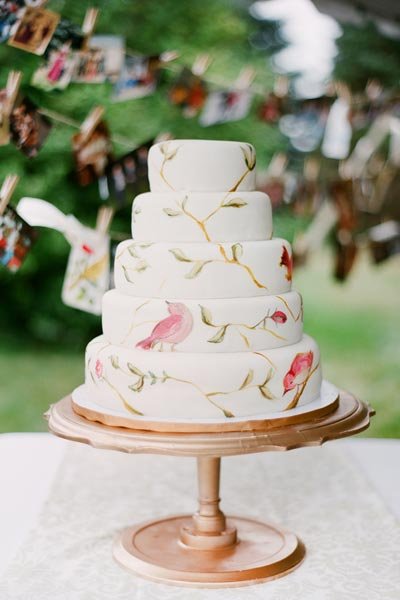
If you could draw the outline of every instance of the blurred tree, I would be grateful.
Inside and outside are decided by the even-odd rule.
[[[369,22],[362,26],[342,24],[343,34],[337,41],[338,51],[336,59],[334,74],[336,78],[343,81],[349,85],[353,91],[363,91],[369,79],[378,79],[385,88],[397,88],[399,84],[400,60],[400,40],[387,37],[378,31],[373,22]]]
[[[53,0],[47,5],[78,24],[82,23],[87,6],[96,5],[101,9],[95,33],[119,34],[125,37],[127,49],[152,54],[173,49],[180,52],[178,63],[190,65],[199,52],[210,52],[214,59],[207,75],[233,81],[243,66],[250,63],[257,68],[257,83],[271,90],[273,76],[262,53],[247,41],[256,28],[247,12],[248,2],[232,2],[228,0],[194,0],[153,2],[137,0],[114,0],[91,2]],[[178,108],[168,104],[166,91],[173,74],[167,70],[156,94],[145,98],[114,104],[110,102],[111,84],[84,85],[72,84],[63,92],[44,92],[29,86],[31,75],[42,60],[38,57],[3,44],[0,48],[0,85],[4,86],[9,68],[23,71],[23,91],[40,106],[82,121],[94,105],[103,104],[106,109],[106,119],[112,132],[132,140],[132,146],[156,136],[160,131],[169,131],[177,138],[237,139],[251,141],[256,147],[260,162],[265,164],[275,150],[284,143],[277,129],[257,121],[255,105],[249,117],[241,121],[202,129],[196,120],[185,119]],[[62,305],[60,296],[69,248],[61,234],[44,229],[21,271],[14,275],[0,268],[0,284],[2,308],[0,312],[0,335],[9,343],[15,340],[18,344],[29,339],[80,347],[100,331],[100,319]],[[50,136],[36,158],[28,159],[12,145],[0,148],[0,180],[10,173],[20,174],[21,180],[14,197],[15,201],[24,196],[39,197],[52,202],[65,213],[73,213],[86,225],[94,225],[100,201],[95,183],[87,188],[78,187],[71,173],[73,166],[70,142],[74,128],[55,122]],[[130,225],[130,208],[117,213],[111,229],[128,233]],[[121,155],[129,149],[115,144],[115,156]]]

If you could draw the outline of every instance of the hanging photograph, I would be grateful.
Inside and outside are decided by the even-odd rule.
[[[67,44],[68,44],[71,50],[80,50],[84,43],[85,37],[80,26],[66,18],[61,18],[57,26],[45,52],[45,57],[48,58],[50,53],[55,50],[59,49]]]
[[[248,114],[250,110],[253,94],[247,89],[243,90],[236,90],[216,91],[211,93],[208,97],[204,108],[199,120],[202,126],[208,126],[216,124],[239,120],[245,118]]]
[[[106,35],[100,36],[93,36],[90,40],[88,48],[79,52],[75,72],[73,77],[73,81],[81,83],[102,83],[107,80],[114,82],[118,79],[123,65],[125,49],[124,48],[124,39],[120,36]]]
[[[49,91],[55,89],[64,89],[69,85],[76,67],[77,59],[76,53],[71,51],[70,43],[68,42],[62,46],[51,51],[48,60],[37,69],[32,76],[31,85],[44,90]]]
[[[43,55],[55,31],[57,25],[60,19],[60,15],[58,13],[41,8],[34,8],[28,7],[25,11],[20,21],[16,30],[10,38],[7,44],[38,55]]]
[[[29,251],[36,237],[36,230],[29,226],[16,212],[11,206],[7,206],[4,212],[0,217],[0,263],[12,272],[16,272],[21,266]]]
[[[73,136],[72,141],[75,163],[77,180],[80,185],[85,186],[91,183],[103,175],[107,166],[112,158],[112,145],[108,128],[104,121],[100,121],[89,135],[84,135],[80,132]]]
[[[158,82],[160,70],[160,56],[128,55],[125,59],[120,76],[114,88],[112,99],[117,102],[143,97],[154,93]]]
[[[10,115],[10,125],[11,141],[25,154],[31,158],[35,157],[49,135],[52,125],[49,120],[38,112],[38,107],[25,97],[17,101]]]
[[[23,0],[2,0],[0,3],[0,43],[3,43],[7,41],[11,35],[13,30],[15,27],[18,20],[23,14],[25,7]]]
[[[149,149],[153,143],[152,140],[142,145],[138,148],[113,161],[107,166],[104,176],[99,179],[99,193],[102,200],[109,203],[117,209],[120,209],[132,203],[136,195],[145,192],[149,190],[149,184],[147,174],[147,161]]]
[[[171,103],[179,106],[182,108],[184,116],[189,117],[193,117],[197,115],[202,108],[206,100],[208,94],[206,85],[202,78],[196,75],[187,67],[184,67],[169,90],[169,98]]]

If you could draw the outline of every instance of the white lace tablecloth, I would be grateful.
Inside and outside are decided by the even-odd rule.
[[[0,596],[3,600],[211,600],[400,600],[400,529],[395,517],[351,457],[347,444],[332,443],[324,447],[297,450],[286,453],[275,452],[228,458],[222,460],[222,508],[227,514],[244,515],[283,524],[301,537],[307,546],[306,560],[296,571],[281,579],[249,587],[230,589],[188,589],[148,582],[122,569],[112,560],[111,551],[113,537],[118,529],[152,517],[193,511],[196,507],[196,475],[194,459],[146,455],[131,455],[94,449],[80,444],[70,444],[60,467],[55,475],[52,488],[34,528],[0,579]],[[29,497],[16,499],[16,507],[29,506]]]

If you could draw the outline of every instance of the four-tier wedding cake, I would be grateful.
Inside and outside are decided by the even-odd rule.
[[[301,295],[291,289],[292,271],[291,247],[286,240],[272,237],[272,218],[269,197],[255,190],[255,150],[250,144],[237,142],[187,140],[176,140],[156,144],[149,152],[150,192],[137,196],[132,211],[132,239],[118,245],[115,262],[115,289],[106,293],[103,300],[103,335],[91,341],[87,347],[85,393],[95,404],[107,410],[149,419],[201,420],[252,417],[286,411],[318,399],[321,387],[320,353],[315,341],[303,333]]]

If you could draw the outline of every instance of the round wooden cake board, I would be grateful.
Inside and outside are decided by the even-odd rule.
[[[295,423],[255,430],[186,433],[178,432],[158,432],[109,426],[86,419],[73,411],[71,395],[51,406],[46,415],[50,431],[60,437],[89,444],[94,447],[133,453],[150,453],[197,457],[199,510],[191,517],[187,515],[162,518],[126,528],[118,535],[114,545],[114,557],[120,565],[143,577],[163,583],[197,587],[235,587],[259,583],[285,575],[300,565],[305,556],[305,547],[296,535],[273,525],[242,517],[225,517],[219,506],[220,465],[222,456],[268,451],[287,450],[301,447],[319,445],[327,441],[356,434],[367,428],[374,411],[366,404],[346,392],[340,392],[336,408],[327,415],[300,423]]]
[[[108,426],[162,432],[179,432],[183,433],[245,431],[263,431],[274,428],[279,428],[321,418],[330,414],[338,408],[339,400],[339,391],[334,385],[327,381],[322,381],[320,398],[312,402],[299,406],[287,411],[282,411],[275,413],[270,412],[252,417],[242,417],[186,420],[177,418],[156,419],[151,417],[139,417],[128,414],[126,410],[120,411],[98,405],[87,393],[84,384],[72,392],[72,405],[75,412],[88,420],[98,422]]]

